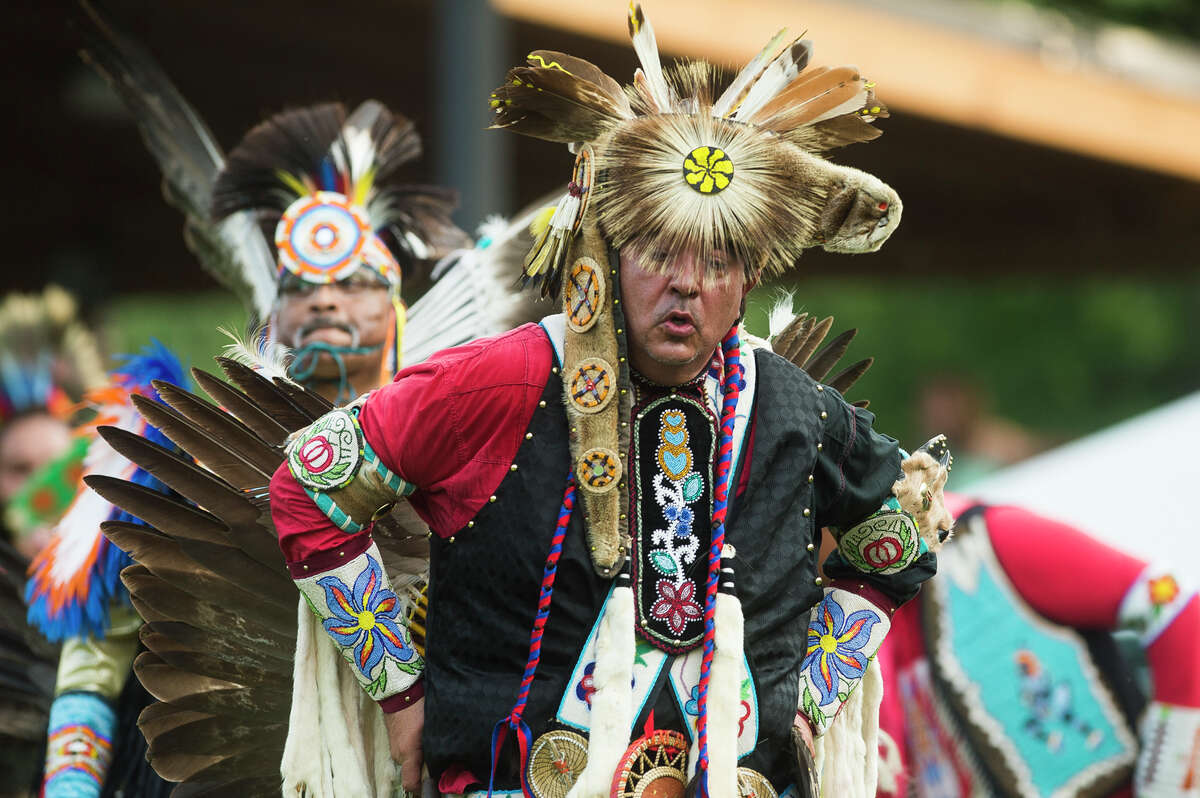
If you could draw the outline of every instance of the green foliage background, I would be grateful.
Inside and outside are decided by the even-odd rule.
[[[1017,422],[1049,440],[1063,440],[1091,432],[1200,388],[1200,280],[1107,279],[1081,281],[1045,280],[880,281],[814,280],[795,286],[795,308],[822,316],[835,315],[835,332],[852,326],[860,329],[847,358],[877,357],[874,365],[852,392],[852,396],[870,398],[880,428],[910,443],[930,431],[917,430],[913,404],[922,378],[946,374],[964,376],[981,387],[993,413]],[[767,310],[781,291],[764,288],[754,293],[746,321],[752,332],[764,333]]]
[[[958,374],[976,383],[990,399],[990,411],[1027,427],[1048,441],[1064,440],[1094,431],[1200,388],[1200,279],[1131,278],[1072,281],[1058,279],[952,280],[823,279],[759,288],[750,297],[747,320],[752,333],[765,334],[767,310],[785,287],[795,292],[794,309],[836,317],[835,332],[852,326],[860,329],[849,356],[876,356],[876,363],[851,394],[870,399],[880,428],[909,443],[927,431],[917,429],[913,404],[923,378]],[[108,352],[133,352],[154,336],[173,349],[187,364],[213,369],[212,356],[230,341],[215,328],[242,330],[246,317],[241,307],[224,293],[215,292],[184,295],[142,295],[125,297],[108,305],[104,325]]]

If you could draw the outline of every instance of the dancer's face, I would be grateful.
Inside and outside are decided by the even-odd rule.
[[[662,268],[663,253],[639,253],[627,249],[621,252],[620,265],[621,295],[624,307],[630,358],[633,368],[650,380],[669,385],[681,384],[695,377],[703,370],[720,341],[740,316],[744,297],[754,284],[746,279],[745,264],[737,257],[718,251],[704,263],[694,250],[679,253],[667,269]]]
[[[345,280],[329,284],[315,284],[292,278],[285,278],[281,285],[273,323],[276,340],[297,350],[319,341],[337,347],[374,347],[385,343],[395,320],[389,286],[362,268]],[[381,347],[366,354],[343,356],[348,378],[358,392],[376,388],[387,352]],[[313,377],[319,380],[337,380],[339,373],[336,362],[326,353],[318,358]]]
[[[70,448],[71,432],[65,423],[46,413],[35,413],[18,417],[9,423],[0,434],[0,506],[7,504],[31,476],[43,466]]]

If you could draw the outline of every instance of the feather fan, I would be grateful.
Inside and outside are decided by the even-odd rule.
[[[197,370],[197,380],[219,404],[215,405],[183,390],[165,391],[167,406],[138,402],[186,452],[183,456],[127,430],[105,426],[99,431],[110,447],[167,485],[177,496],[151,492],[120,478],[88,477],[89,484],[107,499],[152,523],[148,527],[112,520],[102,526],[106,537],[131,553],[134,563],[121,574],[134,606],[146,621],[141,639],[148,650],[135,662],[135,672],[157,701],[143,712],[138,724],[148,740],[150,764],[166,779],[181,782],[176,794],[266,796],[279,794],[278,774],[290,712],[297,595],[283,562],[265,498],[265,481],[284,458],[282,445],[288,434],[311,422],[329,404],[291,383],[270,381],[235,360],[218,359],[229,383]],[[376,523],[375,537],[397,589],[414,601],[412,588],[425,574],[428,556],[427,529],[402,501],[391,516]]]

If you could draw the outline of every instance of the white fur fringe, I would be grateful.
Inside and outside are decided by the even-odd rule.
[[[631,728],[634,723],[631,680],[635,652],[633,594],[629,587],[615,587],[598,632],[596,644],[597,660],[593,675],[595,690],[592,696],[588,756],[587,764],[566,798],[609,798],[614,773],[627,747]]]
[[[382,710],[364,692],[304,599],[299,597],[293,692],[288,734],[281,763],[282,793],[286,798],[371,798],[391,796],[400,773],[392,760]]]
[[[871,660],[858,688],[853,690],[826,733],[815,740],[817,770],[820,775],[821,795],[825,798],[875,798],[879,780],[878,759],[879,711],[883,693],[883,685],[879,663],[877,658]]]

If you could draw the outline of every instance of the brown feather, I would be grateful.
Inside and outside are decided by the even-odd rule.
[[[868,357],[853,364],[840,372],[829,380],[829,385],[844,395],[869,369],[874,361],[874,357]]]
[[[621,110],[601,88],[592,83],[560,70],[518,67],[509,71],[506,84],[495,89],[491,101],[496,112],[494,122],[497,127],[520,127],[519,122],[526,117],[540,118],[549,123],[549,129],[536,133],[526,124],[520,132],[563,143],[595,139],[621,119]]]
[[[792,321],[777,335],[772,343],[772,350],[776,353],[790,361],[795,350],[799,348],[807,337],[815,323],[815,319],[806,313],[802,313],[793,317]]]
[[[200,785],[215,784],[214,791],[200,794],[224,796],[235,795],[241,798],[242,793],[228,790],[226,785],[242,783],[247,774],[270,773],[278,773],[281,751],[267,748],[233,752],[201,770],[196,770],[188,781]],[[277,798],[279,791],[278,775],[276,775],[276,784],[273,792],[268,794],[272,798]],[[171,794],[173,798],[181,791],[179,787]]]
[[[294,613],[296,594],[295,585],[288,576],[282,553],[280,551],[275,568],[266,568],[235,547],[181,538],[179,543],[183,553],[197,563],[213,571],[243,590],[262,600],[283,607],[290,613]]]
[[[230,380],[247,395],[249,401],[259,407],[288,431],[293,432],[307,426],[313,419],[288,399],[286,395],[273,383],[242,363],[225,357],[218,357],[214,359]]]
[[[256,523],[260,512],[245,496],[211,473],[179,455],[141,436],[118,427],[100,426],[97,431],[112,448],[164,483],[170,488],[196,504],[207,509],[226,523]]]
[[[632,110],[622,87],[617,81],[586,60],[555,51],[545,50],[535,50],[527,56],[528,63],[534,67],[552,68],[552,64],[557,63],[567,72],[598,87],[611,101],[613,105],[622,116],[632,116]]]
[[[185,752],[201,755],[207,754],[228,756],[233,753],[272,746],[282,753],[287,733],[287,715],[285,710],[280,722],[265,724],[240,723],[236,717],[221,716],[199,719],[157,735],[153,743],[153,752],[158,756]]]
[[[245,721],[268,722],[273,719],[276,705],[290,705],[292,687],[291,683],[282,685],[203,690],[194,690],[171,701],[177,707],[219,715],[235,716]],[[171,668],[172,674],[168,674],[166,669],[171,667],[164,664],[161,671],[156,672],[154,678],[161,678],[161,683],[178,682],[180,678],[192,678],[199,684],[206,680],[216,684],[217,680],[211,680]],[[139,678],[146,682],[139,671]]]
[[[258,488],[269,484],[270,473],[254,466],[238,453],[228,448],[206,431],[194,425],[178,411],[171,407],[135,394],[132,398],[134,406],[149,423],[159,428],[167,437],[201,464],[239,490]]]
[[[310,423],[334,409],[334,405],[325,398],[290,381],[276,378],[273,383],[287,398],[303,412],[311,418]]]
[[[789,141],[807,150],[819,153],[850,144],[871,141],[883,134],[882,130],[873,126],[867,120],[856,114],[847,114],[822,121],[802,128],[781,132],[781,135]]]
[[[158,529],[166,528],[173,535],[184,535],[197,540],[207,540],[225,546],[229,546],[228,528],[216,516],[154,490],[103,474],[90,474],[84,478],[85,484],[110,503]]]
[[[253,648],[227,634],[212,632],[181,621],[167,620],[158,620],[144,624],[142,628],[176,641],[181,646],[193,650],[204,651],[233,665],[271,670],[280,679],[291,678],[293,659],[293,650],[280,651],[272,648],[263,649]]]
[[[233,608],[198,599],[152,573],[142,566],[130,566],[122,571],[122,579],[136,603],[140,603],[139,612],[148,621],[183,621],[195,627],[207,630],[211,633],[237,636],[246,647],[274,646],[285,652],[294,652],[295,640],[294,613],[292,625],[284,626],[272,623],[257,606],[244,605]],[[145,607],[148,611],[143,613],[140,607]]]
[[[195,695],[215,692],[222,692],[239,689],[237,685],[221,680],[179,670],[168,664],[154,652],[144,651],[138,655],[134,662],[134,670],[143,686],[157,699],[180,708],[195,708],[182,706],[179,702],[185,700],[194,701]],[[195,711],[208,711],[200,708]]]
[[[263,440],[272,446],[283,446],[289,432],[265,412],[248,400],[245,395],[218,378],[198,368],[191,368],[191,374],[199,386],[218,404],[252,430]]]
[[[230,450],[236,450],[245,461],[270,476],[284,458],[278,447],[262,440],[249,428],[227,412],[198,396],[176,386],[155,381],[155,387],[164,401],[187,418],[195,426],[208,432]]]
[[[278,568],[281,557],[269,514],[265,514],[245,496],[206,470],[136,434],[115,427],[99,427],[99,433],[116,451],[125,456],[183,496],[218,517],[228,528],[226,535],[228,542],[268,568]]]
[[[831,315],[815,323],[802,344],[796,347],[795,351],[788,356],[789,360],[807,371],[806,365],[813,352],[821,345],[832,326],[834,320]]]
[[[224,606],[232,608],[250,607],[254,617],[266,624],[286,624],[295,614],[295,602],[287,602],[279,586],[281,578],[267,573],[255,564],[228,547],[222,547],[227,559],[224,563],[213,550],[210,564],[216,566],[216,570],[190,557],[186,551],[189,546],[202,547],[206,544],[187,541],[174,541],[143,525],[108,520],[101,525],[104,534],[154,575],[196,599],[219,598]]]
[[[162,660],[179,669],[242,685],[256,685],[270,683],[279,684],[279,674],[273,671],[236,664],[211,654],[194,651],[183,646],[171,637],[144,627],[140,634],[141,640],[148,650],[159,656]]]
[[[755,114],[754,121],[760,124],[771,119],[780,114],[790,112],[836,87],[849,83],[858,78],[857,69],[847,66],[833,69],[823,66],[801,72],[786,87]]]
[[[805,364],[804,369],[814,380],[822,381],[833,367],[844,355],[850,343],[857,334],[857,329],[852,328],[843,332],[823,346],[821,350],[811,357]]]
[[[172,539],[158,531],[165,527],[173,536],[185,534],[189,537],[223,545],[230,545],[226,526],[218,519],[205,511],[174,499],[158,491],[120,479],[99,474],[86,476],[83,481],[104,499],[153,527],[163,538]]]
[[[234,795],[244,798],[277,798],[280,792],[279,775],[266,775],[264,776],[249,776],[224,780],[196,780],[181,784],[172,791],[171,798],[223,798]]]

